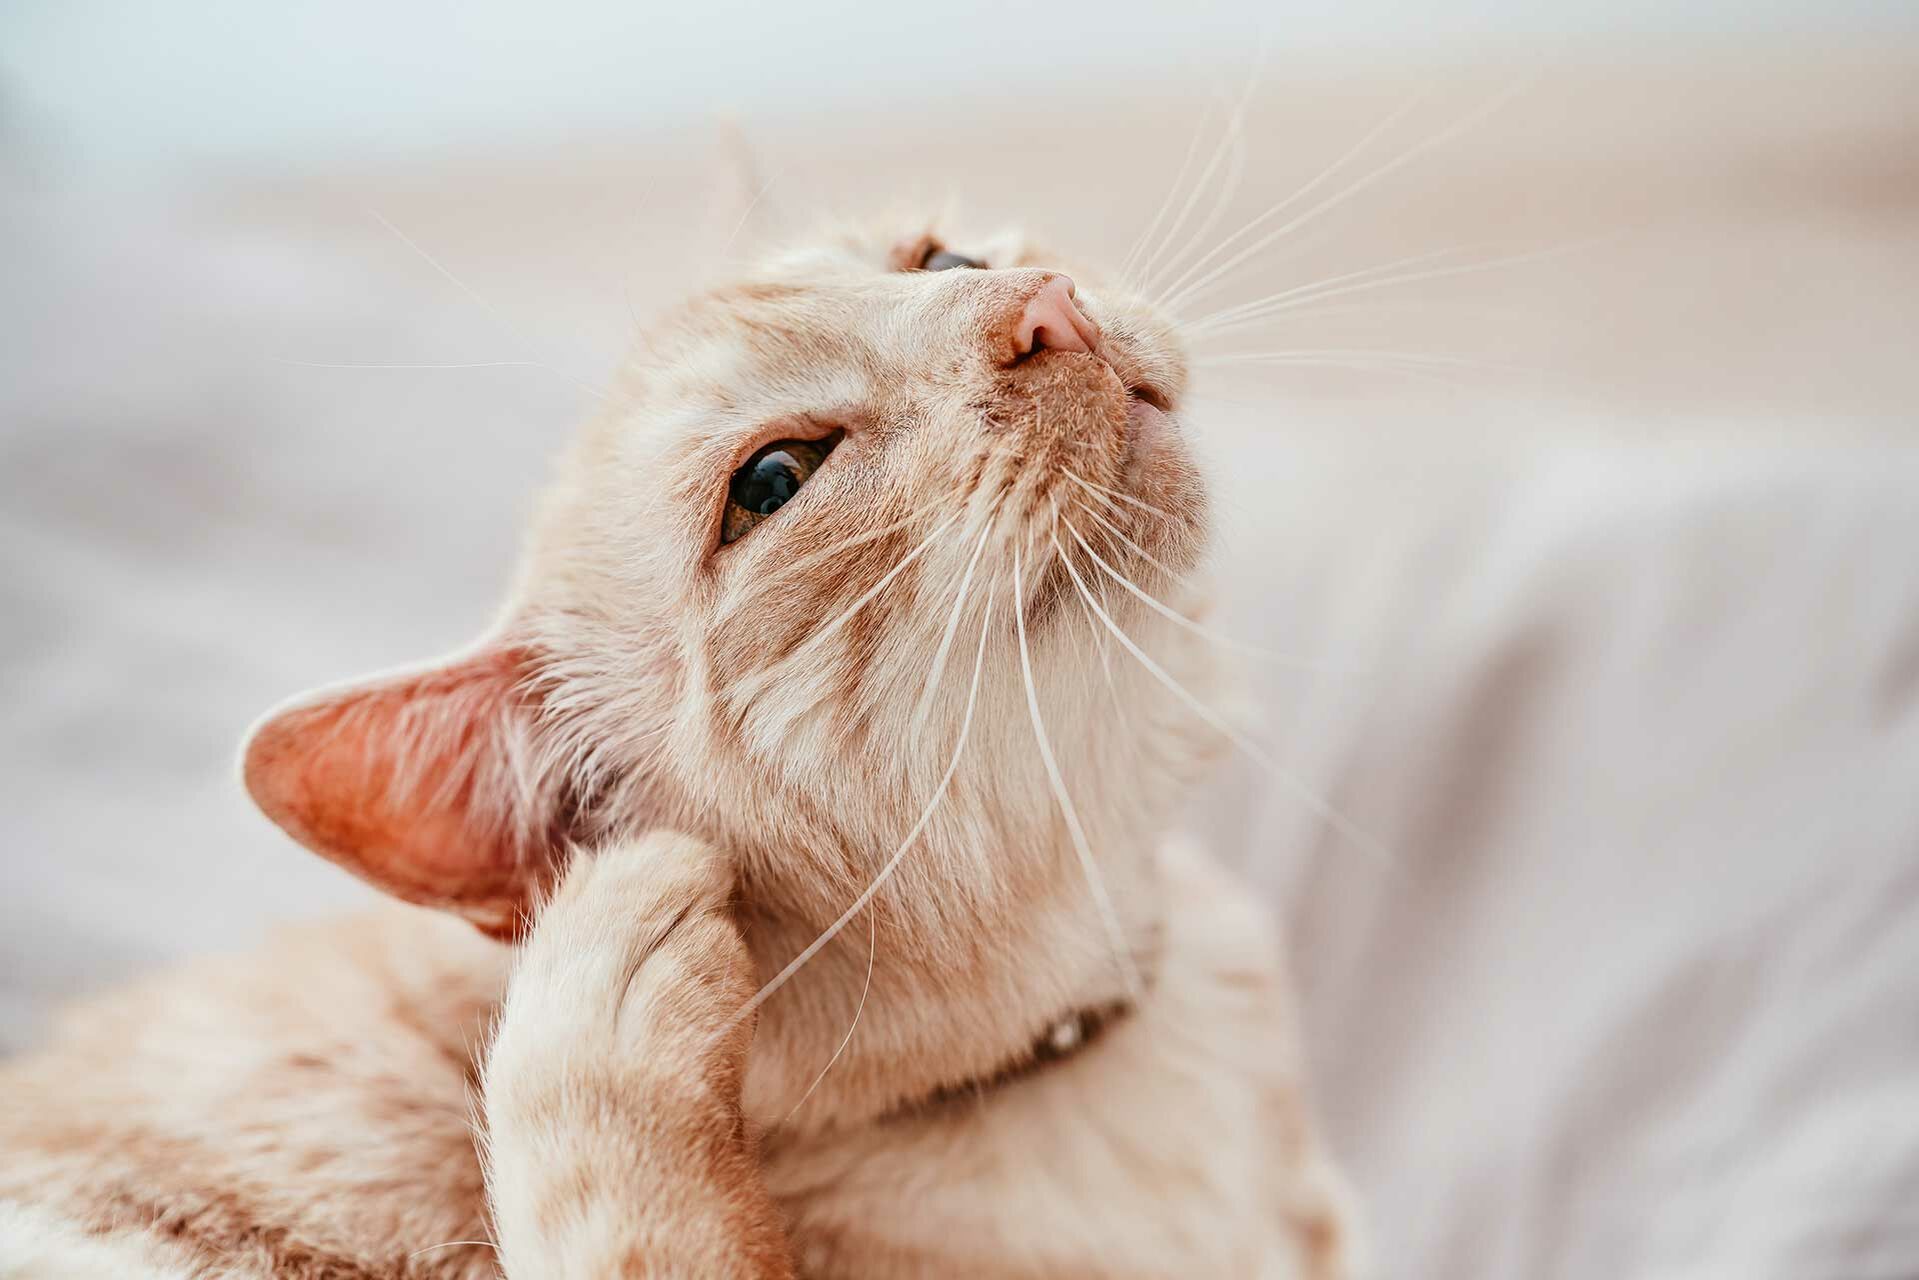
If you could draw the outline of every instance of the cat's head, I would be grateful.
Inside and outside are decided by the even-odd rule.
[[[245,749],[245,782],[262,809],[303,843],[397,896],[458,912],[491,932],[510,933],[567,850],[652,825],[691,830],[734,852],[758,893],[845,903],[911,835],[921,848],[899,868],[915,902],[1007,891],[1080,848],[1136,850],[1162,826],[1195,754],[1171,682],[1203,682],[1203,658],[1166,613],[1191,608],[1186,580],[1203,552],[1207,502],[1176,412],[1187,372],[1177,333],[1118,282],[1060,264],[1013,236],[951,239],[896,227],[877,234],[835,231],[677,309],[646,334],[605,407],[566,456],[537,513],[518,586],[498,626],[472,650],[440,664],[315,694],[267,717]]]

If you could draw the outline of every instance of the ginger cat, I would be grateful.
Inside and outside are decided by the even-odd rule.
[[[1207,499],[1176,415],[1187,372],[1178,333],[1120,284],[1062,270],[1021,242],[833,232],[666,316],[545,494],[513,599],[490,635],[449,662],[316,693],[268,717],[247,743],[244,779],[262,809],[308,846],[414,906],[295,931],[245,961],[211,958],[71,1011],[47,1048],[0,1068],[0,1277],[1249,1277],[1349,1276],[1350,1224],[1310,1119],[1272,923],[1213,861],[1168,835],[1171,814],[1216,744],[1195,706],[1210,701],[1214,658],[1194,628]]]

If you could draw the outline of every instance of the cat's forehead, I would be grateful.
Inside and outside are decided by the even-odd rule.
[[[890,215],[861,222],[835,223],[766,253],[756,267],[767,279],[828,281],[916,269],[937,252],[946,249],[992,267],[1034,266],[1041,254],[1024,230],[1009,226],[987,227],[944,215],[939,217]]]
[[[687,304],[674,319],[655,352],[664,359],[655,383],[683,402],[691,402],[709,411],[749,410],[760,401],[799,398],[816,403],[864,396],[882,372],[886,319],[898,302],[869,278],[807,282],[758,279],[719,287]]]
[[[758,396],[806,390],[814,401],[870,394],[874,381],[890,379],[926,366],[928,349],[954,340],[954,312],[995,287],[984,279],[961,280],[920,269],[930,256],[949,247],[985,265],[1030,266],[1033,255],[1023,236],[1010,232],[949,240],[940,232],[911,226],[830,232],[769,254],[734,278],[692,299],[668,316],[655,338],[653,355],[672,370],[664,385],[718,406]]]

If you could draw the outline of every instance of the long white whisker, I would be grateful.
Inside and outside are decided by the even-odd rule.
[[[299,360],[275,357],[275,363],[296,367],[327,369],[443,370],[455,370],[489,368],[524,367],[545,369],[556,373],[561,372],[541,362],[528,360],[483,361],[475,362],[328,362]]]
[[[831,1057],[801,1097],[781,1120],[778,1127],[784,1127],[811,1097],[846,1050],[859,1024],[870,991],[876,957],[877,917],[869,915],[869,960],[864,983],[854,1016],[843,1038]]]
[[[1161,305],[1175,312],[1188,301],[1210,291],[1235,268],[1286,235],[1306,225],[1325,212],[1384,179],[1429,151],[1449,143],[1488,117],[1531,84],[1537,73],[1530,73],[1520,77],[1509,87],[1449,128],[1434,135],[1259,238],[1165,299]]]
[[[989,588],[971,685],[952,756],[944,773],[920,815],[894,852],[868,886],[836,920],[759,990],[736,1014],[734,1021],[747,1016],[761,1005],[843,930],[846,924],[868,905],[895,872],[945,795],[957,770],[970,735],[993,612],[993,597]]]
[[[1258,48],[1245,85],[1228,118],[1227,126],[1206,168],[1195,182],[1179,215],[1168,228],[1163,239],[1140,269],[1139,280],[1148,287],[1157,271],[1159,258],[1176,243],[1179,232],[1224,156],[1230,152],[1240,152],[1247,107],[1263,75],[1270,45],[1270,27],[1261,30]],[[1202,232],[1194,234],[1196,239],[1215,224],[1238,180],[1236,175],[1229,183],[1223,184],[1210,215],[1206,218]],[[1175,265],[1184,250],[1172,259]]]
[[[1150,223],[1125,256],[1117,273],[1120,279],[1133,283],[1139,279],[1133,270],[1142,252],[1155,240],[1167,215],[1180,192],[1198,154],[1201,141],[1218,101],[1210,100],[1189,142],[1184,158]]]
[[[1080,605],[1094,643],[1098,650],[1101,673],[1116,715],[1123,723],[1124,717],[1124,706],[1113,671],[1110,648],[1110,640],[1082,600]]]
[[[1277,359],[1265,362],[1260,366],[1241,365],[1228,369],[1227,373],[1243,373],[1261,367],[1283,366],[1333,369],[1359,373],[1377,374],[1410,380],[1455,391],[1465,390],[1470,385],[1457,378],[1443,376],[1430,368],[1378,360],[1303,358],[1293,359]]]
[[[1355,302],[1329,306],[1291,307],[1280,309],[1272,319],[1288,321],[1297,320],[1319,323],[1335,317],[1356,316],[1378,317],[1405,312],[1440,312],[1449,318],[1504,318],[1510,316],[1511,308],[1494,305],[1473,305],[1445,298],[1362,298]],[[1252,329],[1252,324],[1235,321],[1206,331],[1209,337]]]
[[[1210,210],[1202,222],[1194,228],[1187,240],[1188,246],[1204,244],[1227,210],[1243,179],[1246,167],[1247,151],[1245,127],[1245,104],[1243,100],[1230,133],[1229,169],[1220,184]],[[1189,247],[1182,247],[1168,261],[1166,269],[1173,269],[1191,251]]]
[[[433,255],[377,210],[368,205],[362,205],[364,211],[389,231],[445,279],[468,297],[500,328],[521,342],[533,346],[527,335],[505,319],[484,297],[454,274]],[[580,378],[556,367],[541,364],[579,389],[603,401],[610,399],[603,390]]]
[[[1190,332],[1215,331],[1227,323],[1257,315],[1276,304],[1315,299],[1324,291],[1331,297],[1343,296],[1337,287],[1350,282],[1368,281],[1387,274],[1453,257],[1470,251],[1472,247],[1455,245],[1353,270],[1288,287],[1261,297],[1247,300],[1192,319],[1185,326]]]
[[[1390,128],[1431,91],[1418,93],[1376,124],[1355,144],[1308,182],[1278,204],[1247,223],[1222,241],[1161,290],[1154,305],[1164,305],[1166,299],[1174,296],[1210,262],[1242,239],[1305,198],[1362,153],[1382,134]]]
[[[1109,489],[1094,482],[1087,481],[1068,468],[1062,468],[1062,474],[1103,500],[1110,498],[1125,502],[1170,523],[1178,524],[1182,523],[1177,518],[1157,507],[1124,493]]]
[[[463,1246],[477,1246],[489,1248],[498,1253],[498,1246],[491,1241],[473,1240],[456,1240],[428,1246],[410,1252],[407,1257],[411,1259],[426,1253],[450,1247]]]
[[[1031,669],[1023,609],[1023,585],[1018,542],[1013,545],[1012,573],[1016,628],[1020,660],[1028,708],[1046,775],[1064,820],[1090,890],[1109,935],[1115,959],[1135,1000],[1143,993],[1143,984],[1133,961],[1118,916],[1093,857],[1090,845],[1068,792],[1044,726]]]
[[[1332,287],[1340,282],[1388,268],[1377,267],[1286,290],[1254,303],[1228,309],[1188,326],[1189,333],[1217,335],[1250,322],[1315,302],[1406,284],[1525,264],[1581,250],[1607,237],[1565,244],[1494,259],[1360,281],[1340,287]],[[1435,254],[1420,255],[1389,266],[1402,266],[1458,251],[1448,250]]]
[[[811,634],[805,642],[809,645],[817,644],[827,638],[876,596],[895,578],[923,554],[939,534],[960,518],[956,513],[943,520],[913,549],[838,616]]]
[[[1092,598],[1074,565],[1054,536],[1055,545],[1073,582],[1120,644],[1140,662],[1142,666],[1199,718],[1226,738],[1312,809],[1319,816],[1372,856],[1386,863],[1393,862],[1391,854],[1370,835],[1358,827],[1282,768],[1262,749],[1188,691],[1135,643]]]
[[[1172,580],[1179,581],[1185,576],[1155,558],[1099,511],[1076,497],[1072,500],[1077,507],[1098,522],[1145,562]]]
[[[1326,670],[1323,664],[1314,663],[1257,645],[1239,641],[1216,632],[1188,618],[1139,587],[1097,553],[1068,518],[1062,520],[1072,537],[1099,568],[1116,583],[1154,611],[1176,625],[1216,645],[1276,663],[1316,672]],[[1136,549],[1133,543],[1117,530],[1112,531]],[[1088,512],[1098,518],[1098,514],[1087,508]]]
[[[1185,201],[1159,242],[1138,270],[1141,280],[1150,284],[1159,260],[1175,241],[1180,231],[1228,150],[1241,125],[1244,104],[1242,100],[1229,114],[1225,130],[1204,168],[1189,190]]]
[[[927,514],[946,505],[945,497],[934,497],[901,517],[887,523],[814,549],[784,564],[783,570],[790,573],[831,558],[853,548],[870,542],[913,524]],[[1004,446],[996,446],[985,453],[986,460],[1010,456],[1013,450]],[[735,608],[748,607],[744,603]]]
[[[1199,363],[1212,367],[1237,365],[1349,360],[1358,363],[1388,364],[1399,363],[1448,367],[1508,373],[1533,374],[1539,372],[1515,364],[1487,361],[1441,353],[1424,353],[1362,348],[1358,349],[1303,349],[1222,355]]]
[[[914,737],[918,735],[940,683],[951,646],[956,634],[966,600],[966,591],[993,528],[993,521],[990,517],[986,522],[956,590],[953,607],[927,674],[925,688],[916,705],[912,721]]]
[[[945,504],[940,499],[934,499],[890,522],[814,549],[782,565],[783,572],[794,573],[855,547],[866,544],[911,525],[930,512]],[[741,610],[754,607],[754,598],[745,598],[728,606],[721,616],[722,623]]]

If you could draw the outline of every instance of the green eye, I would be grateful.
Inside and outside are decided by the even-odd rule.
[[[731,477],[721,537],[722,545],[735,541],[797,495],[801,486],[811,477],[844,434],[836,431],[830,438],[810,441],[786,440],[769,443],[749,458]]]

